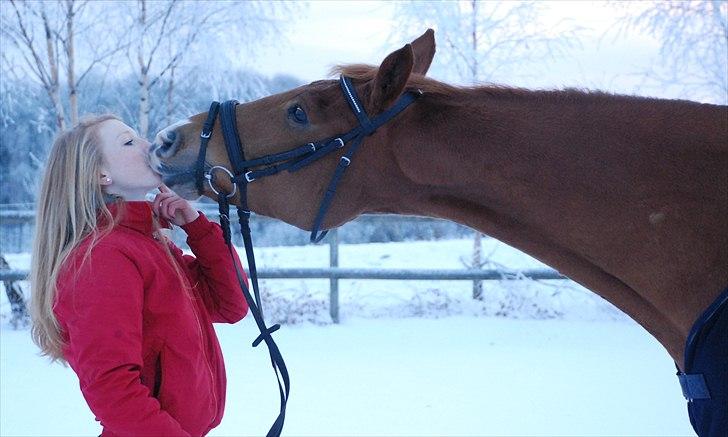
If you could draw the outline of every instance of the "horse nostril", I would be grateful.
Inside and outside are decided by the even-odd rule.
[[[161,144],[157,150],[159,157],[170,157],[174,155],[180,146],[180,139],[181,137],[177,135],[172,131],[159,136],[161,141]]]
[[[168,152],[172,147],[175,143],[176,135],[174,132],[168,132],[162,138],[161,151],[164,152]]]
[[[166,151],[173,145],[175,141],[176,135],[172,130],[167,132],[163,132],[158,135],[158,139],[161,140],[161,147],[160,147],[162,151]]]

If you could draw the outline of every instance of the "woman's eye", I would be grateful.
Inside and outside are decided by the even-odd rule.
[[[304,110],[298,105],[289,108],[289,115],[296,123],[304,124],[308,122],[307,116]]]

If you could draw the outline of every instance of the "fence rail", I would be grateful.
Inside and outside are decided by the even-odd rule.
[[[0,270],[0,281],[17,281],[26,280],[30,272],[26,270],[17,270],[13,269],[11,270]]]
[[[558,280],[569,279],[557,271],[548,269],[540,269],[517,271],[508,271],[489,269],[384,269],[354,268],[267,268],[258,270],[259,279],[328,279],[332,280],[353,279],[382,280],[497,280],[522,277],[537,280]],[[2,270],[0,274],[0,281],[11,281],[26,280],[29,273],[27,270]]]

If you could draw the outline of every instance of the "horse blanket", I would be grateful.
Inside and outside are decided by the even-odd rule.
[[[728,289],[726,289],[704,312],[695,322],[687,339],[684,368],[685,372],[677,372],[685,396],[688,401],[688,413],[693,427],[699,437],[728,437]]]

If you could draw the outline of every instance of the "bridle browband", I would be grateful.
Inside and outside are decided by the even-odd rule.
[[[341,156],[319,208],[310,237],[311,242],[318,243],[324,238],[328,230],[318,233],[333,199],[337,187],[346,170],[351,164],[354,155],[364,139],[401,112],[422,95],[421,91],[407,91],[388,109],[373,118],[368,116],[349,78],[342,75],[339,81],[344,96],[358,120],[358,125],[345,134],[320,141],[308,143],[285,152],[267,155],[247,161],[237,128],[235,112],[238,101],[212,102],[200,135],[200,145],[195,170],[195,182],[199,195],[203,194],[203,185],[206,178],[212,191],[216,194],[219,207],[221,227],[242,290],[261,334],[252,342],[255,348],[262,340],[266,343],[277,378],[280,396],[280,413],[266,436],[279,436],[282,430],[290,387],[290,379],[285,363],[271,334],[281,327],[277,324],[267,328],[263,317],[249,221],[250,215],[247,199],[247,184],[263,177],[270,176],[284,170],[295,172],[352,142],[347,152]],[[240,200],[237,212],[244,243],[255,299],[253,299],[234,258],[231,240],[229,216],[229,201],[237,192]],[[206,166],[206,150],[218,114],[226,149],[233,171],[223,166]],[[229,194],[215,188],[215,171],[226,173],[231,180],[232,190]]]

